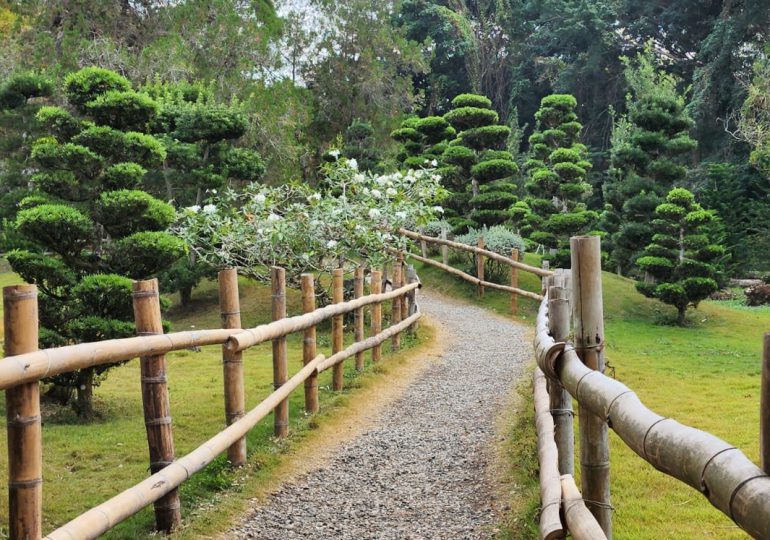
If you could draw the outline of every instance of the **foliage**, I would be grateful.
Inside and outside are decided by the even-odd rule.
[[[164,146],[150,134],[121,130],[146,127],[158,111],[155,102],[146,96],[137,99],[127,80],[113,72],[97,68],[85,68],[67,77],[65,84],[70,104],[74,110],[93,114],[86,120],[61,107],[44,107],[38,113],[38,118],[66,142],[59,141],[55,136],[41,138],[33,143],[30,157],[39,171],[30,178],[39,191],[19,201],[14,224],[15,230],[28,244],[27,248],[10,252],[8,259],[13,269],[29,282],[38,284],[41,292],[40,305],[41,341],[44,346],[60,345],[79,341],[125,337],[134,333],[130,296],[131,279],[147,279],[168,266],[185,253],[183,242],[164,231],[176,219],[173,207],[138,189],[147,167],[155,166],[167,155]],[[92,390],[112,364],[53,377],[53,393],[64,402],[69,401],[74,390],[78,396],[73,405],[81,416],[89,418],[93,415]]]
[[[664,202],[657,206],[652,224],[655,235],[635,263],[651,278],[637,282],[637,289],[644,295],[674,306],[678,311],[678,324],[684,325],[686,312],[690,306],[697,307],[699,303],[718,289],[719,258],[725,254],[724,247],[715,243],[709,238],[706,226],[715,219],[714,214],[705,210],[696,202],[691,192],[681,188],[674,188],[667,195]]]
[[[628,98],[628,116],[619,120],[613,140],[611,178],[604,184],[605,212],[602,218],[602,228],[610,234],[606,246],[609,250],[611,264],[625,274],[632,269],[629,263],[637,259],[642,249],[651,241],[653,232],[651,224],[653,213],[667,191],[673,186],[682,183],[688,170],[680,163],[686,155],[696,148],[697,144],[688,134],[693,122],[686,113],[684,99],[677,89],[678,79],[659,68],[649,49],[627,65],[626,76],[633,91]]]
[[[250,184],[241,193],[228,189],[202,208],[193,206],[184,211],[176,228],[178,235],[187,241],[200,260],[215,268],[236,267],[242,273],[258,280],[268,280],[270,266],[277,265],[284,267],[291,282],[298,283],[300,274],[307,271],[328,272],[347,259],[378,265],[393,257],[387,250],[404,248],[405,239],[394,232],[400,227],[413,228],[430,221],[444,210],[434,204],[444,196],[439,177],[431,169],[379,175],[367,172],[359,172],[355,161],[341,158],[339,162],[327,164],[324,168],[329,188],[324,192],[315,191],[305,184],[291,183],[273,187]]]
[[[525,165],[528,177],[525,187],[529,196],[512,212],[512,219],[522,233],[528,235],[532,241],[542,244],[552,251],[547,257],[555,267],[569,267],[569,240],[571,236],[589,233],[598,218],[596,212],[588,209],[585,201],[592,191],[586,175],[593,166],[588,159],[586,147],[579,142],[582,125],[578,122],[576,113],[577,101],[573,96],[565,94],[554,94],[543,98],[536,114],[537,128],[529,138],[530,156]]]
[[[518,235],[505,226],[496,225],[488,228],[484,227],[480,229],[471,229],[466,233],[455,238],[456,242],[471,246],[477,246],[479,238],[483,237],[486,249],[509,258],[513,249],[518,249],[522,258],[526,248],[525,241]],[[497,283],[502,283],[509,273],[509,266],[487,257],[484,262],[485,270],[485,279]],[[474,254],[462,252],[463,269],[474,276],[476,272],[476,259]]]
[[[342,155],[349,159],[355,159],[359,167],[363,171],[375,171],[377,168],[382,157],[382,151],[378,149],[374,136],[374,130],[370,122],[356,118],[345,130],[343,141]]]

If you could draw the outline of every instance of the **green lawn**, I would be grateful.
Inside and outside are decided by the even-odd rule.
[[[705,302],[689,315],[690,326],[683,328],[666,326],[661,321],[674,317],[674,310],[637,294],[631,280],[605,273],[603,281],[607,344],[606,356],[610,366],[608,373],[634,389],[646,405],[660,414],[709,432],[739,447],[754,461],[758,460],[758,411],[762,334],[770,329],[770,308],[747,308],[736,302]],[[748,537],[693,489],[655,470],[630,450],[612,432],[612,501],[615,508],[615,538],[640,540],[709,538],[728,539]],[[514,511],[504,524],[502,538],[536,538],[535,518],[538,504],[535,434],[531,426],[531,384],[526,380],[522,392],[530,401],[520,408],[520,415],[510,427],[511,439],[504,448],[510,461],[508,474],[515,487],[511,503]],[[480,304],[501,313],[508,313],[509,294],[490,291],[479,300],[473,286],[433,268],[427,268],[419,272],[425,286]],[[522,320],[533,323],[535,303],[520,299]],[[537,278],[520,279],[525,289],[537,290]],[[528,254],[526,261],[537,264],[537,259]]]
[[[97,422],[87,425],[80,424],[68,409],[44,404],[44,530],[48,531],[138,482],[147,476],[148,458],[142,411],[137,359],[112,370],[96,392],[96,408],[100,415]],[[294,449],[314,428],[339,411],[357,393],[355,389],[368,385],[381,374],[397,368],[408,352],[357,375],[351,367],[352,360],[346,362],[346,391],[337,394],[330,391],[331,369],[319,376],[322,413],[310,418],[303,413],[304,399],[301,387],[290,397],[291,435],[288,441],[272,440],[272,415],[260,423],[248,436],[249,466],[236,473],[231,472],[222,457],[182,486],[183,517],[195,516],[192,538],[222,530],[258,490],[261,483],[267,482],[286,454]],[[179,351],[168,355],[168,377],[177,456],[184,455],[221,430],[225,426],[222,382],[221,347],[205,347],[201,352]],[[219,326],[216,283],[206,282],[197,290],[192,305],[186,311],[174,305],[168,314],[173,330]],[[249,350],[244,356],[248,408],[253,407],[272,391],[271,347],[269,343]],[[253,326],[270,320],[270,288],[241,280],[241,297],[244,326]],[[106,537],[131,539],[147,537],[152,530],[153,516],[151,507],[112,530]],[[301,339],[300,335],[290,337],[288,349],[291,375],[301,367]],[[318,328],[319,353],[330,354],[329,325]],[[289,315],[301,313],[299,291],[288,290],[287,294]],[[3,450],[0,454],[0,481],[7,470],[7,455]],[[0,492],[0,508],[7,509],[7,492],[4,488]],[[0,283],[17,283],[16,277],[2,274]],[[0,431],[0,448],[6,448],[6,430]],[[430,328],[421,333],[421,341],[430,341]],[[7,534],[7,523],[0,522],[0,538]],[[222,511],[212,509],[220,501],[226,501]],[[405,345],[414,345],[414,339],[404,338]]]

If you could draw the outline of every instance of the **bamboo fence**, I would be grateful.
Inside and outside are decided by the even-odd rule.
[[[581,414],[580,430],[583,495],[578,491],[571,474],[563,471],[568,465],[560,459],[562,453],[572,453],[571,438],[554,436],[550,427],[538,419],[538,433],[545,437],[554,437],[560,462],[563,512],[565,529],[575,538],[612,538],[607,429],[612,428],[626,445],[654,467],[694,488],[752,537],[770,540],[770,478],[766,472],[767,458],[763,457],[763,469],[754,464],[737,448],[708,433],[660,416],[646,407],[630,388],[602,373],[604,340],[601,291],[599,238],[572,238],[572,267],[570,288],[570,274],[556,274],[547,280],[548,290],[537,317],[534,345],[538,367],[547,378],[551,393],[552,413],[562,410],[562,388],[579,402]],[[763,358],[763,387],[770,385],[770,337],[766,337]],[[768,399],[763,390],[762,403],[762,442],[767,446]],[[570,324],[564,322],[570,315],[569,298],[570,291],[572,303],[574,346],[568,342]],[[544,403],[539,381],[535,388],[537,402]],[[552,469],[553,457],[548,455],[546,465]],[[552,501],[550,496],[542,500],[544,507]],[[548,483],[554,483],[550,473]]]
[[[177,487],[225,451],[234,467],[245,464],[247,432],[273,411],[275,415],[275,434],[282,437],[288,433],[288,400],[291,392],[304,383],[306,411],[318,412],[318,373],[330,368],[341,373],[344,360],[355,356],[357,369],[362,367],[363,352],[376,349],[416,324],[423,314],[416,311],[382,331],[381,322],[381,303],[400,300],[420,287],[417,280],[386,293],[378,293],[380,282],[373,284],[374,293],[363,297],[363,271],[357,269],[355,299],[344,303],[340,294],[335,294],[336,303],[315,310],[314,277],[306,273],[301,277],[303,314],[286,319],[285,274],[282,268],[271,268],[273,322],[250,329],[241,329],[237,279],[234,269],[219,273],[221,329],[162,334],[157,280],[134,282],[134,309],[139,337],[82,344],[38,351],[37,296],[35,285],[4,287],[5,358],[0,363],[0,387],[6,390],[9,449],[9,525],[11,539],[42,539],[42,455],[39,379],[79,369],[140,357],[142,394],[150,458],[150,477],[49,533],[47,539],[96,538],[152,503],[155,507],[157,530],[174,531],[181,519]],[[175,457],[164,353],[189,347],[222,344],[226,428],[182,458]],[[249,347],[272,340],[275,390],[252,410],[245,412],[242,352]],[[352,312],[356,315],[355,342],[345,349],[338,338],[331,356],[316,355],[316,325]],[[286,336],[303,331],[303,368],[289,378],[287,363]],[[363,329],[364,307],[371,306],[374,334],[365,339]],[[334,324],[334,332],[341,332],[342,324]]]

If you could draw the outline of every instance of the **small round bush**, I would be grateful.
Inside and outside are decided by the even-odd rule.
[[[43,106],[38,111],[35,119],[51,131],[61,140],[69,140],[81,131],[82,127],[81,122],[63,108],[56,106]]]
[[[463,131],[468,129],[491,125],[497,123],[499,119],[497,112],[493,110],[475,107],[462,107],[451,110],[444,115],[444,119],[453,126],[457,130]]]
[[[546,107],[555,109],[566,112],[572,111],[577,105],[577,101],[575,97],[569,94],[553,94],[544,97],[541,101],[541,107]]]
[[[26,99],[37,97],[43,97],[52,95],[54,87],[53,81],[44,76],[29,72],[22,72],[14,75],[8,80],[5,86],[10,91],[22,95]]]
[[[518,166],[512,161],[500,159],[495,159],[487,161],[483,161],[473,166],[470,173],[480,182],[484,183],[513,176],[518,170]]]
[[[72,137],[72,142],[87,147],[98,154],[104,156],[110,156],[120,152],[124,147],[125,139],[125,134],[121,131],[112,128],[108,126],[91,126],[76,135]]]
[[[140,231],[158,231],[165,230],[174,220],[176,216],[174,209],[170,204],[161,201],[144,191],[132,190],[121,190],[102,193],[95,205],[95,213],[99,221],[112,237],[122,237]]]
[[[445,163],[457,166],[467,170],[475,164],[475,154],[471,149],[464,146],[457,145],[453,146],[448,146],[442,155],[442,159]]]
[[[84,146],[71,143],[59,144],[46,142],[46,143],[34,145],[31,156],[38,163],[43,167],[49,169],[62,169],[67,170],[90,177],[96,176],[102,168],[103,158]]]
[[[65,92],[70,102],[82,112],[86,112],[85,105],[93,100],[98,96],[112,90],[117,91],[127,91],[131,89],[131,84],[126,78],[110,70],[96,67],[87,67],[67,76],[64,82]]]
[[[161,165],[167,154],[166,150],[162,142],[151,135],[135,132],[126,132],[124,138],[124,145],[120,152],[122,160],[128,162],[136,162],[147,168],[153,168]]]
[[[510,135],[510,127],[499,125],[491,125],[470,129],[462,132],[461,136],[462,144],[479,151],[486,149],[502,149],[507,139]]]
[[[72,286],[76,281],[76,277],[73,271],[66,266],[61,260],[41,253],[37,253],[24,250],[14,250],[7,253],[6,257],[13,270],[29,283],[35,283],[47,290],[53,291],[60,287]]]
[[[156,274],[161,270],[169,266],[169,261],[174,261],[185,254],[185,245],[182,240],[166,232],[138,232],[112,243],[109,248],[109,264],[112,271],[118,274],[127,276],[133,279],[146,279]]]
[[[100,95],[85,105],[89,115],[98,123],[107,125],[120,130],[144,130],[152,118],[158,114],[159,106],[153,99],[146,95],[133,91],[123,91],[111,90]]]
[[[424,136],[429,145],[440,141],[451,138],[455,135],[455,132],[449,124],[443,117],[437,116],[431,116],[419,119],[416,123],[415,129]]]
[[[409,141],[418,142],[422,140],[422,136],[420,132],[413,128],[409,127],[402,127],[391,132],[391,137],[398,142],[405,143]]]
[[[107,316],[118,319],[133,319],[132,280],[126,277],[114,274],[95,274],[86,276],[72,289],[73,294],[85,309],[84,311],[93,315]]]
[[[211,143],[223,140],[230,140],[239,138],[245,133],[247,126],[246,118],[239,110],[223,105],[194,105],[184,109],[177,121],[175,136],[183,142],[191,142],[206,141]]]
[[[493,105],[490,99],[484,96],[476,94],[465,93],[457,96],[451,102],[453,108],[468,107],[485,108],[489,109]]]
[[[140,185],[147,171],[137,163],[129,162],[117,163],[107,168],[104,172],[102,178],[102,184],[105,189],[112,190],[130,189]]]
[[[19,231],[28,238],[34,239],[44,245],[50,246],[58,252],[70,257],[80,252],[83,247],[88,244],[94,234],[94,224],[90,219],[75,208],[59,204],[44,204],[20,211],[17,215],[16,225]]]
[[[479,160],[480,161],[501,160],[514,161],[514,157],[510,152],[503,150],[488,150],[483,152],[482,153]]]

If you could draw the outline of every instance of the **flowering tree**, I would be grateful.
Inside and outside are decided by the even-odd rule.
[[[349,259],[377,266],[393,257],[390,250],[405,249],[407,240],[394,232],[400,227],[415,227],[436,219],[444,210],[435,204],[445,197],[446,192],[441,186],[441,178],[432,169],[412,170],[384,175],[361,172],[355,159],[341,158],[324,166],[328,189],[322,192],[298,183],[270,186],[253,183],[241,192],[226,190],[217,198],[202,207],[194,206],[184,210],[176,229],[203,261],[215,268],[236,267],[243,274],[258,280],[269,280],[269,266],[279,265],[285,268],[290,282],[298,283],[301,272],[329,272]]]

